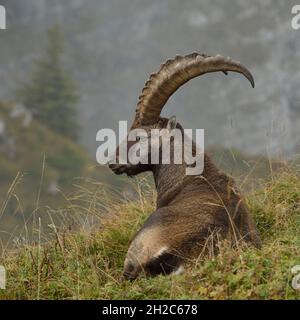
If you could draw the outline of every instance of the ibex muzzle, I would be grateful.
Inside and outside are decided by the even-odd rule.
[[[142,273],[147,275],[168,274],[180,270],[188,258],[195,258],[205,251],[210,239],[217,238],[229,238],[236,246],[242,239],[260,248],[260,239],[253,220],[232,178],[220,171],[212,162],[208,155],[204,153],[204,172],[200,175],[188,176],[184,173],[187,166],[183,159],[182,164],[171,163],[167,164],[129,164],[124,165],[114,164],[109,167],[117,174],[125,173],[130,176],[146,171],[152,171],[157,191],[157,210],[150,215],[141,229],[132,240],[124,264],[124,277],[133,279]],[[239,62],[218,55],[214,56],[194,53],[186,56],[178,56],[162,65],[158,72],[151,75],[145,86],[139,99],[134,120],[131,129],[141,128],[149,132],[153,129],[176,128],[182,129],[181,125],[177,123],[175,117],[168,119],[160,117],[161,110],[171,96],[178,88],[191,79],[206,73],[221,71],[226,74],[230,71],[240,73],[246,77],[254,88],[254,80],[248,69]]]

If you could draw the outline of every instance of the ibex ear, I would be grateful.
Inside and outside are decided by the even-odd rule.
[[[177,117],[173,116],[168,120],[167,126],[166,128],[170,131],[171,131],[176,128],[177,122],[176,118]]]

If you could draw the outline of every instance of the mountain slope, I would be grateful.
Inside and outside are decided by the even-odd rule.
[[[24,222],[29,228],[35,216],[47,217],[47,207],[57,208],[66,202],[65,195],[71,192],[74,188],[72,184],[81,177],[90,178],[111,184],[120,184],[106,168],[96,165],[85,149],[65,138],[51,131],[36,121],[31,119],[31,115],[22,107],[13,103],[0,102],[0,240],[13,239],[24,226]]]

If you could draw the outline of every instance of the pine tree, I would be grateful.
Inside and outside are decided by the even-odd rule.
[[[43,56],[35,62],[35,66],[30,83],[24,84],[18,92],[18,96],[23,104],[32,112],[33,117],[56,132],[77,141],[79,130],[79,126],[77,120],[76,108],[78,100],[78,97],[75,92],[75,87],[71,77],[64,68],[62,60],[64,51],[64,38],[59,26],[54,26],[47,31],[47,45]]]

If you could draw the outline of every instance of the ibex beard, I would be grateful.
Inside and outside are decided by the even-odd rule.
[[[183,265],[190,259],[196,258],[205,251],[208,242],[216,236],[219,239],[228,238],[234,245],[238,246],[241,240],[258,247],[262,244],[253,219],[233,179],[218,169],[213,163],[208,155],[204,153],[204,168],[200,175],[186,175],[186,169],[191,165],[182,160],[181,165],[174,162],[174,154],[169,164],[160,163],[156,164],[146,163],[110,164],[110,168],[117,174],[125,173],[130,176],[147,171],[152,171],[157,192],[157,208],[148,218],[132,240],[127,253],[124,265],[124,276],[132,280],[141,274],[151,275],[166,274],[182,270]],[[221,71],[226,74],[231,71],[244,75],[254,88],[253,77],[247,68],[240,63],[229,58],[194,53],[186,56],[178,56],[162,65],[158,72],[151,75],[145,86],[139,99],[131,130],[142,129],[149,133],[152,129],[177,128],[184,134],[182,126],[176,122],[175,116],[169,119],[160,117],[161,111],[171,95],[182,85],[191,79],[206,73]],[[120,145],[115,152],[118,159]],[[175,149],[174,144],[171,140],[171,150]],[[151,149],[146,156],[151,157]],[[150,133],[145,139],[151,139]],[[193,149],[197,148],[193,141]],[[216,241],[211,241],[215,247]]]

